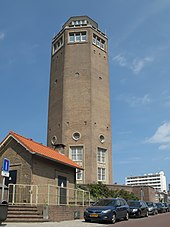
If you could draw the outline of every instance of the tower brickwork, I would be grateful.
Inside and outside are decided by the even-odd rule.
[[[62,144],[64,148],[62,152],[75,161],[84,168],[84,171],[77,171],[76,179],[78,183],[91,183],[102,182],[108,184],[112,184],[112,145],[111,130],[110,107],[110,87],[108,65],[108,40],[106,35],[98,29],[98,24],[90,18],[86,16],[76,16],[69,19],[63,26],[60,32],[52,39],[51,61],[50,82],[49,101],[47,142],[48,146],[55,147]]]

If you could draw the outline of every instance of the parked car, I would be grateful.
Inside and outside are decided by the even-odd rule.
[[[168,202],[168,212],[170,212],[170,204]]]
[[[166,212],[170,211],[169,210],[169,207],[167,202],[166,204],[164,201],[163,205],[164,204]]]
[[[129,218],[129,207],[127,203],[124,199],[120,198],[104,198],[106,199],[101,199],[98,201],[93,205],[87,208],[84,213],[84,218],[86,222],[95,221],[106,221],[114,224],[116,221],[121,219],[128,220]]]
[[[156,203],[156,205],[158,209],[158,213],[165,213],[166,212],[166,208],[164,204],[160,202],[158,203]]]
[[[128,203],[130,211],[130,214],[129,212],[130,217],[141,217],[143,216],[148,217],[148,207],[145,201],[140,201],[130,200],[126,203]]]
[[[156,204],[153,202],[146,202],[146,203],[148,207],[148,211],[149,215],[153,215],[158,214],[158,210]]]

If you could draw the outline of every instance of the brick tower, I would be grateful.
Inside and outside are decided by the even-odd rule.
[[[84,168],[84,171],[77,171],[76,178],[78,183],[92,183],[101,182],[107,184],[112,184],[112,144],[111,131],[110,108],[110,87],[108,67],[108,40],[105,34],[98,29],[98,24],[87,16],[76,16],[70,18],[63,26],[61,30],[52,40],[51,60],[50,83],[49,98],[48,121],[47,145],[55,148],[75,161]]]

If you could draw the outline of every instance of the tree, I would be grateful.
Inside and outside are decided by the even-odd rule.
[[[112,190],[107,187],[107,185],[103,184],[99,182],[100,183],[93,184],[89,184],[85,186],[86,185],[79,185],[79,187],[85,190],[91,191],[90,192],[91,198],[94,202],[95,201],[101,198],[115,198],[120,197],[125,199],[126,200],[138,200],[138,198],[135,194],[131,192],[131,193],[123,189],[119,190]]]

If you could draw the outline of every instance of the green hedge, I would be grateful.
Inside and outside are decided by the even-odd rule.
[[[119,190],[112,190],[107,187],[107,185],[101,183],[97,183],[95,184],[89,184],[85,186],[79,185],[78,187],[83,189],[86,190],[90,191],[90,195],[92,200],[95,201],[101,198],[115,198],[120,197],[125,199],[126,200],[137,200],[139,199],[135,194],[131,192],[131,193],[123,189]]]

